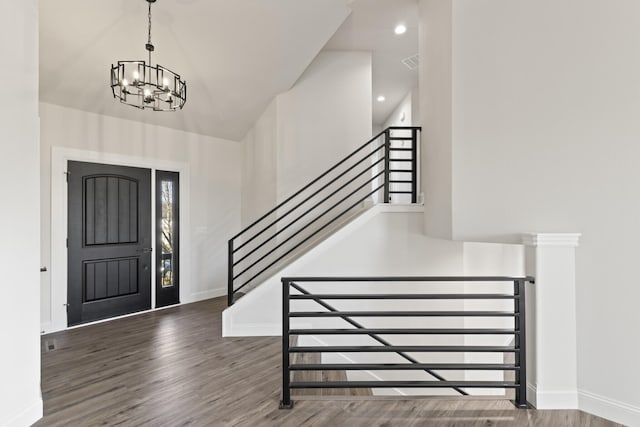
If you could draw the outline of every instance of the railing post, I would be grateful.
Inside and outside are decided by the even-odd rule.
[[[412,192],[411,196],[413,204],[417,203],[417,152],[418,154],[417,147],[418,142],[417,135],[417,130],[418,129],[414,128],[411,130],[412,134],[412,149],[411,153],[412,157]]]
[[[290,362],[289,347],[290,315],[290,281],[284,278],[282,280],[282,399],[279,405],[279,409],[291,409],[293,406],[293,401],[291,400],[290,383]]]
[[[228,301],[228,306],[232,306],[234,298],[233,279],[233,253],[234,249],[233,244],[233,239],[228,240],[228,292],[227,297]]]
[[[384,175],[384,194],[383,203],[390,203],[390,156],[390,147],[391,143],[390,136],[390,130],[386,129],[384,133],[385,137],[385,142],[384,140],[385,148],[384,153],[385,157],[384,166],[385,170]]]
[[[519,332],[515,336],[515,347],[520,350],[516,354],[516,364],[519,368],[515,373],[515,380],[518,385],[515,391],[515,403],[517,407],[525,409],[529,407],[527,402],[526,359],[526,340],[525,285],[525,280],[519,279],[514,282],[514,294],[518,296],[514,300],[514,311],[517,315],[515,318],[515,330]]]

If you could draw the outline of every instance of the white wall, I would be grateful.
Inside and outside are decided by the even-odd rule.
[[[372,70],[370,52],[322,51],[309,66],[292,89],[278,97],[279,116],[278,121],[278,200],[282,200],[319,175],[332,165],[363,144],[371,137],[372,123]]]
[[[314,60],[292,88],[276,97],[243,140],[244,151],[243,193],[242,214],[243,225],[247,225],[322,173],[328,168],[371,138],[372,115],[371,94],[371,53],[365,52],[322,51]]]
[[[36,0],[8,0],[0,2],[0,53],[3,59],[3,65],[0,69],[0,80],[8,83],[3,90],[3,101],[0,107],[0,128],[2,132],[0,143],[3,155],[0,160],[0,180],[4,185],[0,218],[0,233],[2,240],[0,247],[0,269],[2,273],[3,306],[0,312],[0,336],[2,340],[2,350],[0,354],[0,426],[19,426],[30,425],[42,416],[42,403],[40,389],[39,288],[40,255],[39,250],[39,185],[38,108],[38,35],[37,4]]]
[[[434,217],[427,216],[428,229],[463,240],[515,242],[524,231],[583,233],[577,255],[578,382],[581,408],[629,424],[640,425],[640,372],[628,368],[637,362],[640,344],[634,325],[640,324],[640,312],[636,309],[640,291],[635,282],[640,210],[638,194],[640,145],[640,54],[640,3],[634,0],[544,0],[533,2],[505,0],[421,0],[422,28],[433,28],[432,4],[439,3],[441,8],[452,7],[452,45],[443,34],[440,47],[452,53],[452,95],[441,102],[443,108],[452,102],[452,119],[440,118],[437,125],[451,128],[452,137],[442,136],[428,144],[447,146],[452,150],[452,211],[445,202]],[[429,63],[442,56],[423,37],[421,49],[421,98],[423,105],[437,102],[423,90],[423,81],[445,86],[450,83],[448,77],[429,74]],[[423,127],[434,125],[428,109],[421,113]],[[451,227],[439,220],[442,216],[451,219]]]
[[[422,233],[422,220],[423,214],[421,206],[410,206],[376,205],[341,229],[324,240],[310,251],[268,279],[237,302],[223,313],[223,335],[279,335],[281,331],[281,276],[322,276],[431,275],[461,275],[463,270],[462,243],[427,238]]]
[[[242,182],[242,225],[246,226],[277,205],[277,145],[278,141],[277,126],[278,111],[277,106],[277,101],[274,99],[244,138],[242,139],[243,153]]]
[[[413,114],[414,104],[413,100],[417,95],[417,90],[407,93],[406,95],[396,107],[386,120],[381,130],[394,126],[412,126],[413,120]]]
[[[415,124],[423,127],[421,142],[422,185],[425,207],[425,232],[429,235],[442,238],[451,238],[452,234],[452,120],[452,7],[453,1],[433,0],[421,0],[419,6],[420,21],[419,52],[421,65],[419,70],[420,120],[414,120]]]
[[[181,231],[182,244],[187,244],[186,251],[182,251],[182,263],[187,262],[189,275],[181,281],[181,302],[187,302],[226,294],[226,280],[227,240],[240,226],[240,205],[242,148],[239,143],[121,119],[114,118],[43,103],[41,107],[42,223],[42,241],[43,265],[51,266],[51,189],[51,159],[52,147],[102,153],[106,156],[119,156],[125,159],[143,159],[151,165],[155,164],[164,165],[170,162],[184,164],[189,176],[181,178],[188,181],[188,206],[181,206],[182,216],[186,222],[188,229]],[[52,303],[54,312],[60,309],[55,298],[51,299],[52,290],[50,281],[42,280],[42,322],[46,330],[53,316],[49,309]],[[58,176],[53,182],[53,190],[57,191]],[[60,325],[52,325],[55,330]]]

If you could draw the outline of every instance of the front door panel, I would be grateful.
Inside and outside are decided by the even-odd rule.
[[[151,171],[147,169],[69,161],[68,166],[68,305],[67,309],[69,326],[134,312],[151,308]]]

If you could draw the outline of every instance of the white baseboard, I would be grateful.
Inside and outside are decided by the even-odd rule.
[[[578,409],[578,395],[577,391],[546,391],[538,389],[536,385],[531,383],[527,382],[527,402],[537,409]]]
[[[227,288],[226,287],[222,288],[217,288],[209,290],[191,293],[191,297],[189,298],[189,302],[195,302],[204,300],[223,296],[227,295]]]
[[[640,407],[631,405],[583,390],[578,390],[579,400],[579,408],[584,411],[597,416],[611,420],[615,422],[630,426],[640,426]]]
[[[578,409],[578,395],[577,391],[542,391],[538,388],[536,395],[536,409]]]
[[[20,427],[29,426],[33,424],[40,419],[43,415],[43,402],[41,397],[39,399],[27,407],[19,413],[7,420],[0,419],[0,424],[4,427]]]
[[[282,326],[279,324],[257,324],[245,323],[238,325],[233,325],[223,313],[222,332],[222,337],[247,337],[270,336],[282,336]]]
[[[124,318],[136,316],[147,313],[173,308],[177,306],[196,302],[226,295],[228,289],[224,288],[217,288],[209,290],[193,293],[190,296],[187,301],[182,301],[180,304],[140,311],[117,316],[77,325],[69,327],[54,328],[52,323],[50,322],[41,323],[41,330],[43,335],[61,331],[79,328]]]
[[[41,334],[47,334],[53,331],[53,327],[52,322],[48,321],[49,322],[45,322],[41,323]]]

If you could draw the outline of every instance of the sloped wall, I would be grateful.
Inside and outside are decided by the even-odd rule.
[[[367,52],[343,52],[323,51],[314,60],[292,88],[276,97],[243,139],[244,159],[242,186],[242,225],[246,226],[364,143],[371,137],[372,109],[371,102],[371,54]]]

